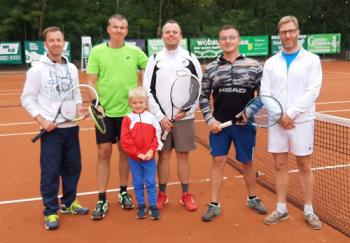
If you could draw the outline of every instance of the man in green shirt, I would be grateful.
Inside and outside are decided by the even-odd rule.
[[[87,83],[97,89],[101,105],[97,108],[105,114],[105,121],[107,130],[106,134],[102,134],[96,128],[96,140],[98,148],[97,173],[98,189],[99,191],[98,202],[92,215],[92,219],[97,220],[103,219],[108,210],[108,202],[106,196],[106,192],[110,174],[110,162],[112,151],[112,145],[119,141],[122,120],[130,111],[128,104],[128,93],[130,89],[137,87],[138,74],[138,70],[145,68],[148,58],[141,49],[125,42],[125,38],[128,33],[128,22],[124,16],[117,14],[110,17],[108,22],[107,31],[110,37],[109,41],[98,45],[93,48],[89,58],[87,71],[88,75]],[[119,166],[120,188],[118,199],[121,207],[128,210],[134,207],[131,198],[127,192],[127,187],[129,171],[127,156],[118,142],[119,155]]]

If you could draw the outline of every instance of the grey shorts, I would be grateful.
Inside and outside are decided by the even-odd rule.
[[[164,147],[163,145],[162,151],[166,150],[170,150],[174,148],[176,152],[187,152],[195,149],[196,148],[195,139],[195,134],[194,119],[188,119],[186,120],[174,121],[173,123],[173,127],[172,131],[168,134],[167,138],[164,142],[163,140]]]

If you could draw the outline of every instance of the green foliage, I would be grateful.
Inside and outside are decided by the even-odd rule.
[[[295,15],[299,20],[302,33],[341,32],[345,38],[342,45],[349,48],[350,18],[350,1],[346,0],[62,0],[58,1],[50,0],[0,0],[0,18],[1,22],[0,29],[0,40],[36,40],[41,38],[39,32],[46,27],[54,25],[59,26],[64,30],[66,39],[71,41],[74,59],[80,56],[80,36],[85,35],[91,36],[94,43],[99,43],[104,38],[108,38],[106,27],[109,16],[116,13],[121,13],[127,17],[129,24],[129,38],[156,38],[161,24],[170,19],[175,19],[180,23],[185,37],[214,37],[218,35],[218,31],[223,24],[232,24],[238,27],[242,35],[271,35],[277,33],[277,22],[283,15]]]

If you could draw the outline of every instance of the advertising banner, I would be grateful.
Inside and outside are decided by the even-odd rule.
[[[267,56],[269,53],[269,41],[268,36],[242,36],[241,39],[241,44],[239,49],[241,54],[245,54],[247,56]]]
[[[0,64],[22,64],[22,55],[21,42],[0,42]]]
[[[307,40],[307,49],[311,52],[318,54],[331,54],[340,53],[341,34],[339,33],[335,33],[333,34],[322,34],[308,35]]]
[[[271,50],[272,54],[276,54],[277,52],[281,50],[282,46],[280,39],[278,35],[274,35],[276,36],[271,36]],[[305,49],[307,49],[307,42],[306,40],[307,36],[305,35],[299,35],[298,40],[299,44]]]
[[[219,42],[217,38],[193,38],[195,39],[190,39],[190,51],[195,54],[198,59],[210,58],[214,58],[220,55],[221,51],[219,44]]]
[[[147,39],[147,44],[148,56],[154,55],[153,54],[158,52],[163,49],[164,45],[164,43],[162,39]],[[188,50],[187,39],[185,38],[180,42],[180,46],[185,49]]]
[[[26,41],[24,42],[25,50],[25,62],[30,64],[35,62],[39,60],[41,56],[46,54],[47,52],[45,48],[44,43],[43,41]],[[64,48],[63,51],[63,55],[69,59],[70,61],[71,59],[71,54],[70,56],[71,51],[70,42],[65,42]]]

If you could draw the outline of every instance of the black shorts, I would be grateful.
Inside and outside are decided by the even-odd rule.
[[[113,144],[117,143],[120,139],[121,129],[123,117],[110,117],[104,116],[104,120],[106,127],[106,133],[102,134],[99,130],[95,128],[96,139],[96,143],[98,144],[107,143],[113,143]]]

